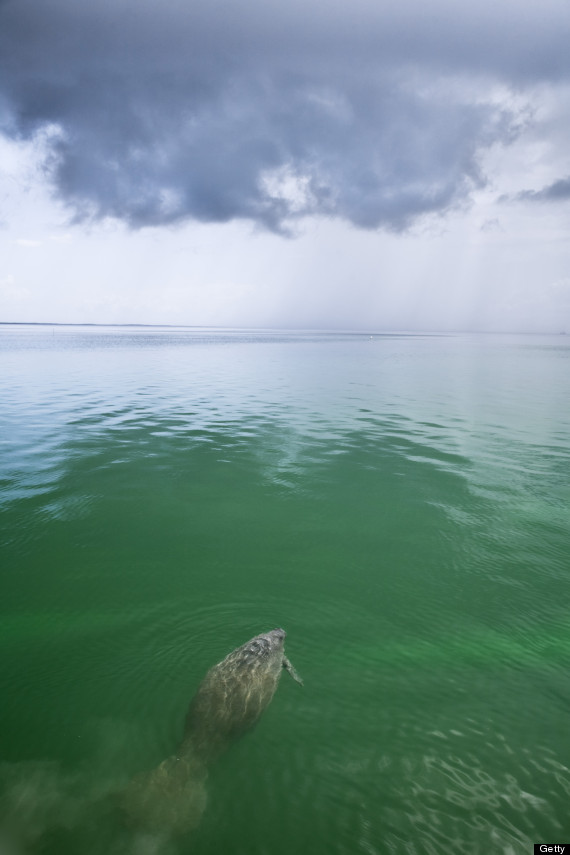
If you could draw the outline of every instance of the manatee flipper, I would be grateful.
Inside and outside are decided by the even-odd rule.
[[[294,668],[291,663],[286,656],[283,656],[283,668],[285,668],[295,681],[299,683],[300,685],[304,685],[303,681]]]

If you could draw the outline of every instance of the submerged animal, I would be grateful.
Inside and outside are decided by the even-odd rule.
[[[143,829],[164,834],[181,834],[197,826],[206,805],[205,782],[208,764],[223,753],[231,744],[254,726],[273,697],[284,668],[302,685],[302,681],[284,653],[285,630],[276,629],[251,639],[209,670],[192,700],[187,714],[183,738],[176,755],[169,757],[154,770],[135,776],[124,794],[123,805],[132,823]]]

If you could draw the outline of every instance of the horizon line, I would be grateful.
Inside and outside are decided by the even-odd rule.
[[[159,324],[126,322],[76,322],[14,321],[0,321],[0,326],[92,327],[109,327],[186,329],[191,330],[230,330],[235,331],[242,330],[278,332],[311,332],[357,334],[367,335],[414,334],[450,335],[461,334],[494,335],[550,335],[555,336],[568,335],[565,330],[554,332],[522,330],[515,330],[441,329],[426,328],[416,329],[385,329],[381,330],[373,328],[286,327],[199,325],[163,323]]]

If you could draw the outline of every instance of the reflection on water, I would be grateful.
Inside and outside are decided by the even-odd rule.
[[[570,625],[566,608],[570,543],[570,347],[563,337],[354,335],[227,331],[0,326],[0,611],[2,855],[76,855],[168,853],[166,841],[132,836],[118,813],[116,794],[132,775],[159,764],[178,745],[188,703],[208,667],[250,636],[276,626],[286,627],[290,654],[306,681],[303,693],[284,683],[257,728],[210,770],[208,807],[199,828],[177,851],[255,853],[471,853],[530,851],[530,842],[567,837]]]

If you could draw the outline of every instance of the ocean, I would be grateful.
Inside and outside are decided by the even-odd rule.
[[[0,325],[0,852],[4,855],[106,855],[159,853],[251,855],[525,855],[537,843],[570,839],[570,338],[563,336],[303,332],[185,328]],[[278,626],[286,630],[285,652],[305,682],[301,687],[286,673],[257,726],[211,765],[206,784],[208,802],[197,829],[182,837],[148,836],[124,820],[120,794],[134,775],[177,753],[189,702],[208,669],[250,638]]]

